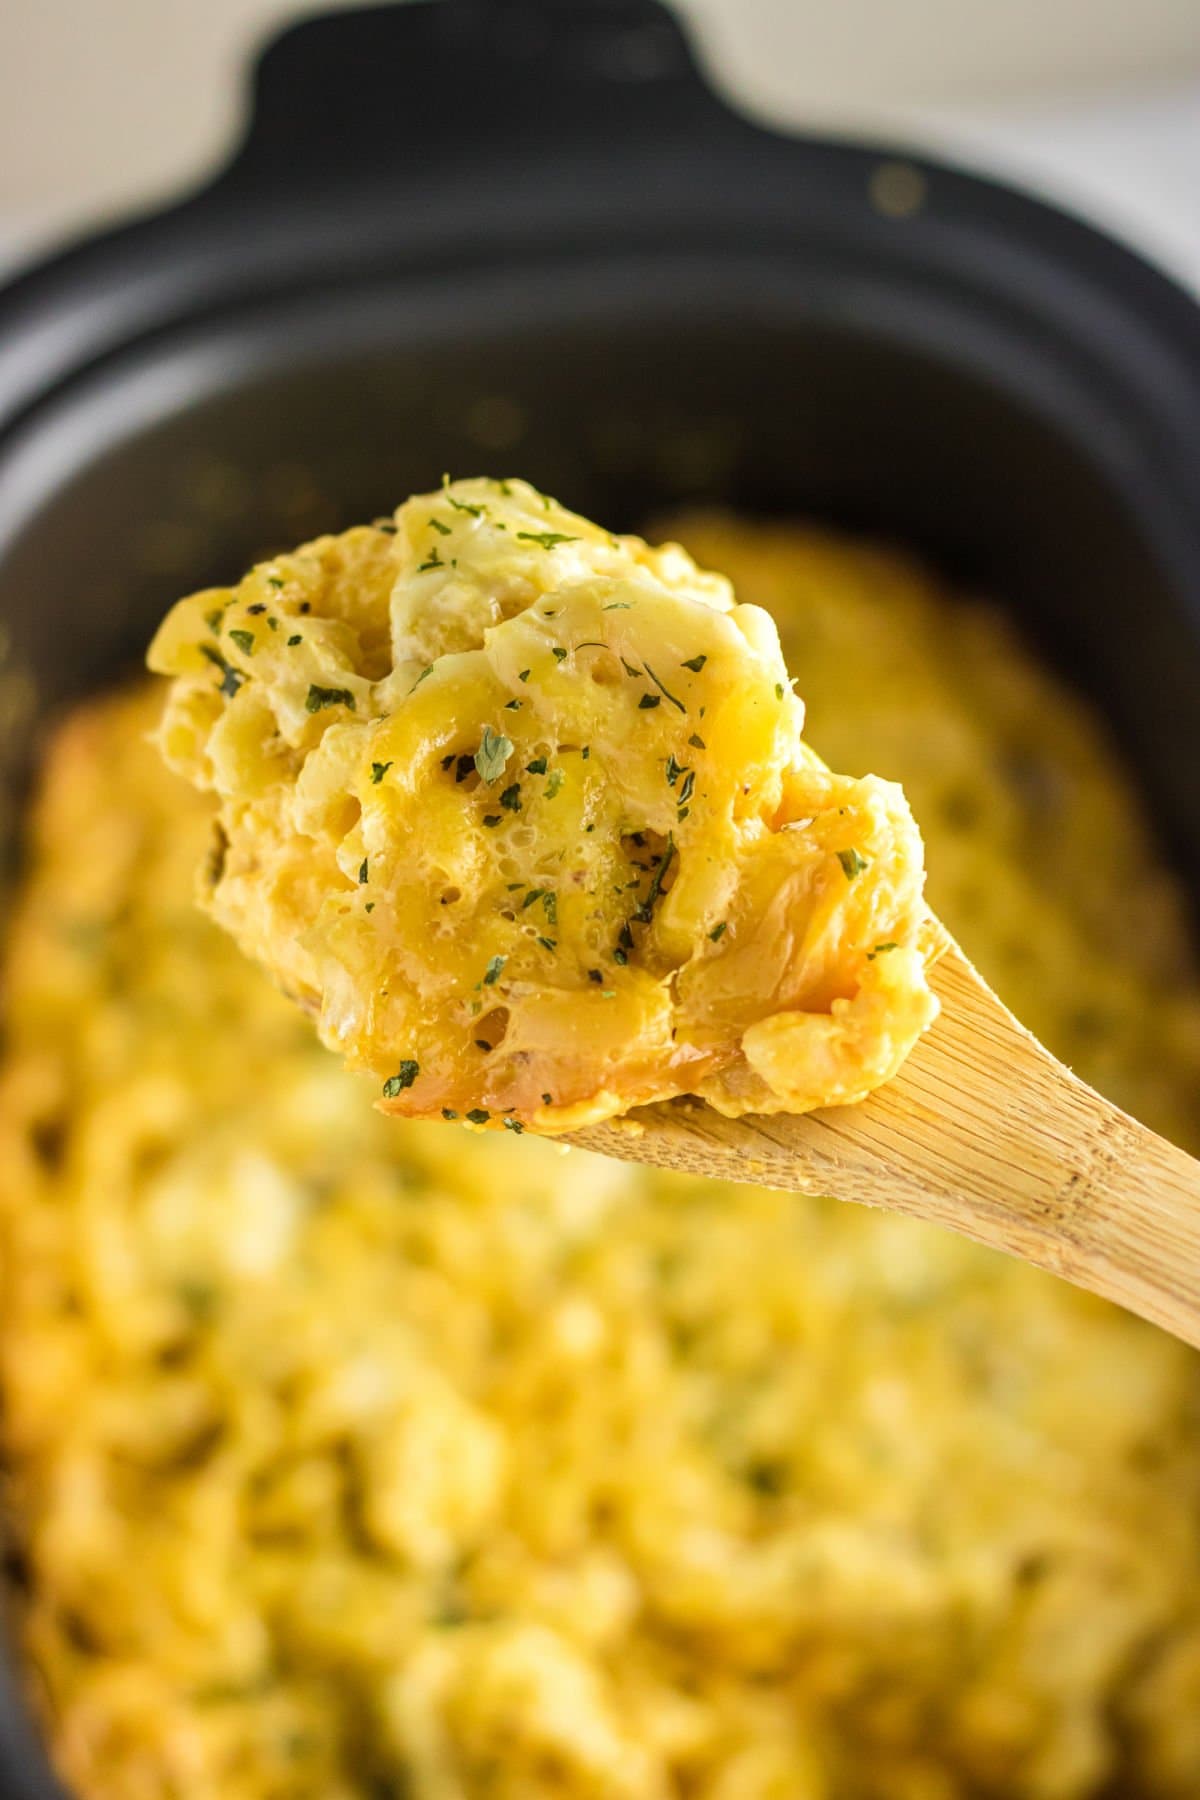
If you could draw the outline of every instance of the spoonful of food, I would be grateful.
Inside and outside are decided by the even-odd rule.
[[[892,1206],[1036,1262],[1200,1343],[1200,1166],[1076,1082],[1004,1009],[926,908],[921,838],[901,789],[883,779],[832,774],[808,746],[772,619],[673,546],[614,536],[519,481],[471,480],[407,501],[394,516],[261,563],[237,585],[181,600],[156,634],[150,665],[172,679],[159,741],[168,761],[218,800],[202,903],[317,1021],[322,1040],[373,1077],[382,1109],[478,1129],[538,1132],[648,1163]]]

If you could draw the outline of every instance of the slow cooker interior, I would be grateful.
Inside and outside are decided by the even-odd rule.
[[[556,285],[500,276],[470,283],[364,287],[349,295],[308,295],[208,319],[115,357],[42,407],[25,428],[0,487],[0,604],[17,666],[32,670],[41,706],[94,687],[139,657],[154,619],[181,591],[230,578],[252,557],[381,511],[449,471],[518,471],[616,528],[630,528],[661,507],[696,500],[833,521],[915,546],[950,574],[1001,599],[1050,658],[1101,701],[1170,834],[1170,851],[1188,876],[1200,874],[1200,811],[1186,773],[1189,750],[1153,697],[1197,673],[1178,601],[1129,507],[1037,399],[1037,369],[988,383],[907,334],[823,309],[820,318],[780,281],[709,266],[680,305],[684,269],[577,270]]]

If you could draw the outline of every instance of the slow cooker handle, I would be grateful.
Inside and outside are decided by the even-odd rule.
[[[316,17],[292,26],[266,48],[256,69],[253,114],[245,142],[216,187],[272,189],[284,204],[310,193],[377,185],[403,172],[411,182],[415,168],[445,175],[512,156],[528,170],[530,149],[542,149],[551,164],[566,152],[576,160],[642,139],[649,150],[749,129],[705,84],[678,20],[657,0],[417,0]]]

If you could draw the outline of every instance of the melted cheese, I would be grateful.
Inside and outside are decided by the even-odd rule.
[[[858,1100],[892,1076],[936,1011],[924,970],[929,947],[921,840],[900,788],[879,778],[834,776],[801,743],[803,708],[792,692],[773,621],[675,547],[615,538],[520,483],[476,480],[407,501],[391,523],[322,540],[255,568],[236,589],[197,594],[176,606],[154,641],[151,666],[174,677],[160,740],[170,763],[219,798],[220,847],[207,900],[215,917],[317,1017],[324,1041],[376,1077],[389,1111],[556,1132],[679,1093],[696,1093],[725,1113],[795,1111]]]

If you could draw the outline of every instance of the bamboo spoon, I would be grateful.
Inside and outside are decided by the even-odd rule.
[[[1054,1058],[1006,1009],[948,935],[932,978],[943,1012],[892,1082],[860,1104],[797,1116],[726,1118],[696,1100],[669,1102],[575,1134],[569,1141],[614,1156],[677,1170],[882,1206],[948,1227],[1071,1281],[1200,1346],[1200,1163],[1102,1099]]]

